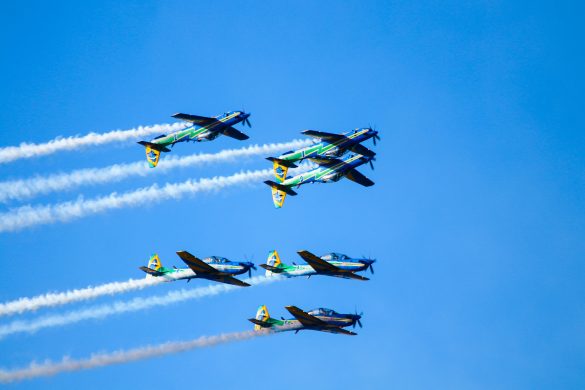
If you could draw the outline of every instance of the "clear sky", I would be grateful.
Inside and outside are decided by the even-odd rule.
[[[46,141],[55,137],[168,122],[176,111],[210,116],[242,108],[252,113],[249,142],[222,137],[211,143],[177,145],[174,155],[294,139],[306,128],[337,132],[371,124],[381,132],[376,169],[360,168],[377,185],[366,189],[348,181],[304,187],[279,210],[273,208],[268,188],[262,184],[109,212],[80,220],[0,234],[0,301],[143,276],[137,268],[156,250],[165,265],[182,265],[174,251],[184,249],[201,256],[215,255],[263,262],[269,250],[278,248],[285,262],[299,261],[294,251],[306,248],[318,254],[334,251],[378,258],[371,282],[318,277],[239,290],[225,295],[0,339],[0,367],[17,368],[35,360],[85,357],[93,353],[249,329],[258,304],[266,303],[273,316],[287,315],[283,306],[293,304],[306,309],[323,306],[343,312],[364,311],[363,327],[356,338],[310,332],[279,335],[127,364],[18,383],[13,388],[207,388],[299,388],[299,384],[327,388],[585,388],[585,244],[583,78],[582,7],[561,2],[364,2],[198,2],[86,1],[82,2],[15,2],[2,4],[0,15],[0,146]],[[0,165],[0,177],[4,180],[144,159],[143,147],[128,142]],[[130,190],[148,185],[270,167],[261,157],[240,162],[187,169],[36,198],[30,204],[45,204]],[[4,322],[141,296],[160,295],[177,288],[193,288],[206,282],[166,285],[116,297],[0,320]],[[21,205],[15,201],[1,210]]]

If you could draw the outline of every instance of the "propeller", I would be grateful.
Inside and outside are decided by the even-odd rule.
[[[257,269],[254,263],[254,262],[249,260],[247,255],[244,255],[244,258],[248,264],[246,265],[249,265],[248,272],[249,277],[251,278],[251,273],[252,269],[256,271]]]
[[[363,314],[363,312],[362,311],[359,315],[357,312],[357,307],[355,310],[355,321],[353,323],[353,328],[355,328],[356,324],[357,323],[361,329],[363,327],[361,322],[360,319]],[[360,318],[357,317],[359,316]]]
[[[370,166],[373,171],[374,169],[373,161],[376,161],[376,158],[374,157],[372,157],[369,161]]]
[[[374,262],[370,262],[370,263],[366,269],[369,269],[372,274],[374,274],[373,263]],[[367,258],[367,260],[368,259],[369,260],[375,260],[370,257]],[[366,259],[365,256],[362,255],[362,259]]]
[[[252,263],[248,270],[248,274],[251,279],[252,273],[252,268],[255,272],[257,270],[256,266]]]
[[[251,128],[251,124],[247,116],[242,122],[243,126],[245,127],[246,125]],[[245,110],[241,110],[240,112],[245,115],[246,115],[246,114]]]
[[[377,145],[376,141],[380,141],[381,139],[378,134],[377,134],[373,136],[373,141],[375,147]],[[369,126],[369,128],[370,130],[375,131],[375,129],[371,126]]]

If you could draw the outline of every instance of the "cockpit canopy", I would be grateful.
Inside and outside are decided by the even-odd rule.
[[[325,255],[324,255],[321,257],[322,259],[327,261],[338,260],[345,260],[350,259],[350,257],[344,254],[338,253],[330,253]]]
[[[316,308],[318,309],[314,309],[308,312],[308,314],[318,316],[331,316],[339,314],[333,310],[325,308]]]
[[[230,262],[229,260],[223,257],[217,256],[211,256],[207,258],[206,257],[205,262],[210,263],[226,263]]]

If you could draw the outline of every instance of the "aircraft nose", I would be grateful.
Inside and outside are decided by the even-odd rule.
[[[362,314],[356,314],[358,313],[354,314],[353,314],[351,318],[352,318],[353,327],[355,328],[356,324],[361,328],[362,328],[362,324],[360,320],[362,318]]]
[[[372,264],[376,262],[376,259],[362,259],[361,261],[366,267],[363,269],[367,270],[368,268],[373,275],[374,273],[373,265]]]

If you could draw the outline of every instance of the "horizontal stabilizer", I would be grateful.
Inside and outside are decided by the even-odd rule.
[[[280,159],[272,157],[268,157],[267,160],[278,163],[280,165],[289,168],[297,168],[298,166],[291,161]]]
[[[278,267],[276,267],[266,264],[260,264],[259,266],[263,268],[268,271],[270,271],[276,273],[282,273],[283,271],[283,269]]]
[[[297,194],[296,192],[289,187],[269,180],[268,181],[264,181],[264,183],[273,188],[275,188],[287,194],[292,196],[296,196]]]
[[[257,325],[263,328],[270,328],[271,326],[271,324],[267,322],[256,319],[254,318],[250,318],[252,319],[248,319],[248,320],[256,325]]]
[[[138,144],[140,144],[146,147],[150,147],[152,149],[156,150],[160,152],[170,152],[171,150],[166,147],[165,146],[150,142],[146,141],[139,141]]]
[[[164,273],[150,268],[144,267],[146,266],[142,266],[138,268],[143,271],[145,271],[144,272],[153,276],[159,276],[164,275]]]

